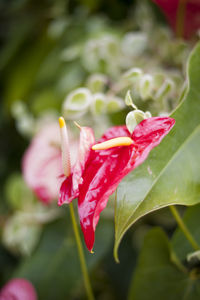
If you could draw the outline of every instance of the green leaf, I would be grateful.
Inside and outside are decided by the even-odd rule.
[[[13,210],[15,210],[24,209],[27,205],[29,206],[34,202],[34,198],[32,193],[25,184],[23,179],[21,175],[17,173],[13,174],[12,174],[7,181],[5,187],[5,192],[7,200]]]
[[[78,255],[69,215],[66,215],[64,219],[46,226],[40,243],[37,249],[33,255],[22,262],[18,269],[13,275],[13,277],[21,277],[29,279],[34,285],[37,291],[39,299],[44,299],[53,300],[58,299],[60,300],[69,299],[71,294],[76,293],[78,288],[83,281]],[[108,250],[112,241],[113,232],[112,225],[108,222],[104,221],[97,229],[95,247],[98,251],[93,254],[88,253],[85,246],[83,246],[86,251],[85,256],[90,270],[94,268],[99,261]],[[82,238],[81,230],[80,232]]]
[[[200,42],[192,53],[190,57],[187,70],[188,82],[188,87],[180,105],[171,116],[176,120],[175,126],[159,146],[152,151],[145,163],[140,166],[126,177],[118,187],[116,204],[115,227],[115,258],[118,259],[117,255],[118,247],[123,236],[130,226],[140,218],[148,213],[171,204],[193,205],[200,202],[200,167],[199,169],[200,161],[199,149],[200,141],[200,86],[199,82],[200,72]]]
[[[28,99],[27,97],[33,88],[33,87],[36,82],[38,72],[44,59],[49,52],[54,46],[54,42],[48,37],[45,32],[37,41],[34,41],[34,45],[30,45],[28,49],[25,49],[25,53],[22,53],[9,72],[6,79],[4,101],[6,108],[10,109],[10,107],[15,100],[23,100],[23,101]]]
[[[196,205],[192,207],[189,207],[184,215],[183,220],[191,234],[197,243],[200,245],[200,205]],[[174,251],[179,258],[181,260],[185,260],[188,254],[192,252],[194,252],[194,250],[191,245],[186,238],[182,231],[178,228],[177,229],[174,234],[171,242],[173,247]]]
[[[170,246],[169,242],[164,232],[160,228],[155,228],[149,232],[145,238],[143,247],[139,257],[138,265],[134,274],[129,295],[129,300],[137,299],[138,300],[156,300],[154,299],[171,300],[196,300],[200,298],[200,280],[192,276],[192,274],[183,272],[172,262]]]

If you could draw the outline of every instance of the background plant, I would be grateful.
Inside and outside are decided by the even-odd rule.
[[[1,29],[0,36],[2,43],[0,55],[1,83],[0,128],[2,140],[0,162],[1,187],[0,216],[1,239],[0,252],[0,281],[2,286],[11,277],[23,277],[28,279],[34,284],[40,299],[84,299],[85,295],[81,273],[67,207],[57,210],[56,199],[48,206],[44,206],[26,184],[22,176],[21,165],[22,155],[34,136],[40,133],[45,124],[55,121],[61,113],[65,116],[71,134],[76,142],[79,132],[75,128],[72,121],[93,127],[97,138],[111,125],[124,124],[127,114],[133,111],[132,102],[139,110],[151,112],[153,116],[171,114],[176,120],[176,125],[173,131],[151,155],[146,162],[123,180],[117,191],[115,204],[114,194],[110,199],[108,206],[103,214],[101,223],[97,228],[95,248],[95,255],[85,254],[91,275],[93,288],[97,299],[150,299],[165,297],[169,299],[199,299],[199,252],[194,249],[175,223],[167,206],[174,204],[182,204],[191,208],[180,207],[179,211],[192,237],[199,244],[199,150],[199,81],[200,49],[199,44],[194,48],[199,36],[192,36],[188,41],[175,37],[158,8],[151,1],[112,1],[112,4],[102,1],[58,1],[54,2],[22,1],[12,1],[9,6],[5,1],[1,3]],[[114,237],[114,206],[116,206],[115,215],[115,258],[117,258],[117,249],[123,235],[119,251],[120,264],[116,264],[113,257]]]

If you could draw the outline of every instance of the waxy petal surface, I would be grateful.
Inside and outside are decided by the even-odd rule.
[[[85,164],[89,156],[91,150],[91,146],[95,143],[95,139],[94,134],[92,129],[88,127],[81,127],[80,130],[80,137],[78,153],[77,160],[74,166],[73,171],[73,186],[75,190],[77,190],[79,185],[82,181],[82,174],[85,167]]]
[[[62,183],[61,185],[59,197],[58,202],[59,207],[65,203],[69,203],[79,195],[79,194],[78,190],[74,190],[72,180],[72,174],[66,178],[65,179]]]
[[[136,167],[142,163],[147,157],[150,151],[155,147],[160,144],[165,135],[169,134],[168,133],[174,125],[175,124],[175,120],[171,118],[167,117],[153,117],[145,120],[144,120],[137,125],[133,133],[132,134],[132,138],[136,145],[137,143],[137,154],[135,158],[135,167]]]
[[[98,142],[102,142],[117,137],[128,136],[132,138],[134,142],[133,145],[116,147],[109,150],[91,151],[82,176],[83,178],[83,183],[79,186],[78,208],[81,226],[87,247],[90,252],[93,248],[95,231],[102,210],[106,207],[109,196],[115,191],[120,181],[131,171],[144,161],[147,157],[151,149],[158,145],[166,134],[171,130],[175,122],[172,118],[161,118],[150,118],[143,121],[137,126],[131,136],[125,126],[111,127]]]
[[[94,134],[92,129],[87,127],[81,127],[80,130],[80,137],[78,153],[77,158],[75,163],[72,167],[72,171],[71,175],[66,178],[65,179],[62,183],[60,190],[60,193],[58,201],[58,205],[60,206],[64,204],[65,203],[69,203],[79,195],[79,186],[82,182],[82,174],[85,168],[85,164],[88,159],[91,150],[91,146],[93,145],[95,141]]]

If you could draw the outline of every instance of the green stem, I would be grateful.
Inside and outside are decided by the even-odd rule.
[[[184,31],[185,15],[186,8],[186,4],[187,0],[179,0],[177,11],[176,18],[176,36],[181,38],[182,36],[183,38]]]
[[[187,239],[194,249],[195,250],[199,250],[200,248],[199,246],[189,231],[187,227],[180,216],[179,212],[178,211],[175,206],[172,205],[168,208],[170,208],[171,212],[176,220],[177,223]]]
[[[175,252],[172,251],[171,254],[171,260],[176,266],[179,270],[185,273],[189,272],[188,271],[187,269],[182,263],[176,255]]]
[[[86,289],[88,300],[94,300],[94,297],[89,277],[85,259],[84,254],[84,253],[81,241],[77,224],[74,211],[73,205],[71,202],[69,205],[71,218],[74,232],[75,237],[77,245],[79,255],[80,263],[83,275],[85,287]]]

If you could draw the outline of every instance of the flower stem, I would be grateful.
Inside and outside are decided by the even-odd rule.
[[[73,205],[73,203],[70,203],[69,205],[71,218],[75,237],[79,255],[80,263],[84,280],[84,282],[87,294],[88,300],[94,300],[94,297],[89,277],[85,259],[82,245],[76,220]]]
[[[186,4],[187,0],[179,0],[177,11],[176,18],[176,36],[180,38],[183,37],[184,31],[185,20]]]
[[[170,206],[169,207],[171,211],[171,212],[176,220],[177,223],[187,239],[194,249],[195,250],[199,250],[200,248],[199,246],[189,231],[187,227],[180,216],[179,212],[178,211],[175,206],[172,205]]]

